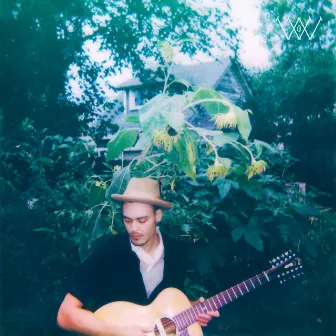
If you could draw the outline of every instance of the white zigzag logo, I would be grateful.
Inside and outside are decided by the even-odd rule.
[[[289,22],[292,28],[292,30],[289,35],[287,33],[281,23],[279,19],[279,17],[275,20],[279,23],[288,41],[289,40],[290,40],[293,33],[295,33],[299,41],[300,40],[301,40],[303,34],[306,33],[308,37],[309,40],[311,40],[319,24],[322,20],[321,16],[314,30],[310,36],[306,29],[308,25],[312,20],[309,16],[309,18],[306,22],[305,26],[300,18],[299,17],[297,21],[294,26],[289,18],[288,17],[287,24]]]

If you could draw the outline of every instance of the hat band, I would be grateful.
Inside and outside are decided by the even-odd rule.
[[[124,194],[124,196],[133,197],[142,197],[146,198],[150,197],[151,198],[155,198],[159,200],[160,200],[160,195],[156,194],[153,194],[139,191],[135,191],[127,192],[127,190]]]

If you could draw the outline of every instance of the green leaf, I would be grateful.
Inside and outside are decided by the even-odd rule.
[[[205,197],[203,196],[208,196],[212,193],[210,191],[205,189],[206,190],[200,190],[195,192],[193,197],[196,199],[201,198]]]
[[[130,179],[130,166],[118,170],[113,176],[113,178],[110,187],[107,189],[106,194],[106,199],[109,201],[113,201],[110,196],[113,194],[122,194],[125,190]]]
[[[191,85],[187,80],[175,78],[174,81],[174,82],[179,83],[180,83],[186,86],[187,88],[191,86]]]
[[[183,95],[174,95],[173,97],[169,97],[161,101],[157,106],[157,108],[166,121],[168,125],[172,127],[176,132],[180,132],[183,128],[184,116],[182,109],[186,102],[186,97]]]
[[[142,127],[144,127],[146,123],[152,119],[153,117],[159,113],[159,111],[156,107],[161,104],[161,102],[168,98],[169,98],[169,96],[161,93],[155,96],[139,109],[139,116],[140,122]]]
[[[179,162],[179,156],[178,152],[175,147],[173,147],[171,152],[168,152],[164,155],[166,155],[166,159],[172,163],[173,164],[178,164]]]
[[[174,55],[174,51],[171,45],[168,41],[163,41],[159,40],[158,43],[158,47],[160,51],[161,55],[166,63],[171,63],[173,60]]]
[[[221,147],[225,145],[226,144],[231,144],[232,146],[232,140],[236,140],[235,141],[239,138],[239,134],[235,132],[229,133],[224,133],[221,131],[216,131],[216,133],[215,133],[212,141],[218,146]]]
[[[88,206],[91,208],[99,204],[103,203],[105,199],[105,195],[106,191],[103,187],[95,185],[92,185],[90,189],[88,200]]]
[[[165,94],[159,94],[153,98],[140,108],[139,113],[139,117],[141,125],[145,139],[151,138],[153,132],[156,128],[157,130],[164,129],[167,125],[167,123],[163,116],[160,113],[160,109],[157,107],[160,106],[164,100],[169,99],[169,96]]]
[[[220,180],[223,181],[217,185],[219,190],[219,194],[222,200],[223,199],[224,199],[228,194],[231,189],[232,186],[231,183],[224,180]]]
[[[234,106],[234,113],[236,114],[237,120],[237,124],[239,132],[247,144],[248,143],[248,139],[252,128],[250,122],[248,114],[248,112],[241,109],[237,106]]]
[[[207,99],[219,99],[223,101],[221,102],[206,102],[200,104],[207,110],[207,112],[213,115],[221,113],[225,114],[229,111],[231,103],[226,100],[221,94],[214,90],[210,88],[207,88],[197,87],[195,91],[195,94],[191,102],[196,102],[200,100]]]
[[[55,230],[54,229],[44,228],[36,228],[38,229],[34,229],[31,231],[40,232],[46,232],[55,233]]]
[[[107,145],[107,150],[106,161],[108,162],[116,158],[126,149],[132,147],[135,143],[137,139],[137,134],[138,134],[136,130],[127,129],[123,129],[118,132],[118,133],[115,139],[109,141]]]
[[[223,143],[223,145],[221,146],[229,145],[233,147],[240,153],[242,157],[249,161],[250,161],[250,157],[248,151],[244,148],[245,147],[238,142],[234,142],[230,141],[229,140],[226,136],[224,137],[222,137],[216,136],[216,140],[214,137],[214,142],[216,145],[218,141],[218,143]]]
[[[255,145],[257,152],[257,156],[256,154],[255,158],[261,157],[260,156],[262,153],[263,147],[267,149],[268,150],[273,153],[277,151],[271,146],[265,142],[258,140],[255,139],[254,141],[254,145]]]
[[[47,157],[41,157],[36,160],[38,161],[45,164],[49,166],[53,166],[51,165],[55,162],[53,160]]]
[[[247,243],[248,243],[257,250],[261,252],[263,251],[263,243],[261,238],[258,232],[251,230],[245,230],[244,233],[244,237]]]
[[[181,134],[178,140],[174,145],[178,152],[179,156],[179,168],[188,176],[194,180],[196,179],[196,163],[199,157],[197,139],[198,141],[199,136],[197,132],[191,130],[185,129]]]
[[[242,226],[238,226],[240,227],[234,228],[231,232],[232,238],[234,242],[237,242],[242,236],[244,232],[244,227]]]
[[[230,218],[229,216],[228,222],[228,226],[234,229],[235,228],[242,226],[242,222],[236,217],[232,216]]]
[[[321,213],[315,208],[311,206],[300,203],[292,202],[290,204],[293,209],[298,213],[304,216],[314,216],[316,217],[321,215]]]

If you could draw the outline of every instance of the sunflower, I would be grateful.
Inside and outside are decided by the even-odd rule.
[[[237,124],[237,119],[236,115],[231,108],[228,113],[224,114],[223,113],[217,114],[211,119],[216,121],[215,122],[216,126],[220,129],[227,128],[235,128]]]
[[[179,133],[173,132],[169,129],[164,129],[166,130],[154,130],[152,136],[154,144],[159,147],[163,147],[167,152],[171,152],[173,147],[173,144],[177,141],[179,137]]]
[[[213,164],[215,165],[209,167],[207,171],[208,176],[210,181],[212,182],[216,177],[225,176],[228,174],[229,170],[229,169],[222,165],[218,163]]]
[[[262,160],[256,161],[254,158],[251,165],[252,166],[247,167],[246,172],[247,174],[248,172],[248,179],[252,178],[253,176],[261,173],[265,171],[267,166],[266,162]]]

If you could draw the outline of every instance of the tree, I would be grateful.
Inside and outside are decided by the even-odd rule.
[[[295,1],[287,0],[275,1],[277,2],[263,1],[261,8],[262,27],[260,32],[264,37],[269,48],[272,53],[272,67],[266,71],[252,76],[252,85],[257,98],[255,114],[256,122],[255,134],[267,141],[281,141],[298,148],[305,146],[312,148],[335,148],[336,140],[334,131],[336,124],[335,114],[336,90],[336,66],[334,33],[336,26],[336,21],[332,9],[332,1],[306,0]],[[306,26],[309,17],[312,21]],[[295,32],[291,25],[295,26]]]
[[[187,2],[164,0],[152,2],[132,1],[113,2],[100,0],[96,1],[34,0],[25,1],[19,0],[0,4],[0,29],[7,34],[1,34],[0,45],[2,52],[0,58],[1,69],[0,106],[4,113],[3,132],[9,133],[26,117],[33,118],[38,129],[47,127],[58,133],[70,135],[77,133],[80,126],[79,115],[83,115],[82,124],[86,125],[91,119],[94,105],[99,106],[105,101],[99,81],[100,76],[112,74],[123,65],[132,65],[137,71],[144,68],[145,58],[152,55],[152,45],[157,42],[157,37],[175,39],[183,37],[195,38],[196,47],[207,52],[215,45],[208,34],[213,33],[225,44],[235,46],[230,42],[235,33],[229,26],[230,21],[227,10],[222,11],[216,8],[200,9]],[[84,102],[77,105],[69,103],[65,98],[65,84],[70,64],[76,64],[80,67],[79,76],[85,84],[80,84],[79,89],[84,92]],[[92,63],[82,48],[88,39],[101,44],[101,50],[109,50],[112,61],[99,65]],[[195,48],[191,43],[183,47],[183,52],[192,52]]]

